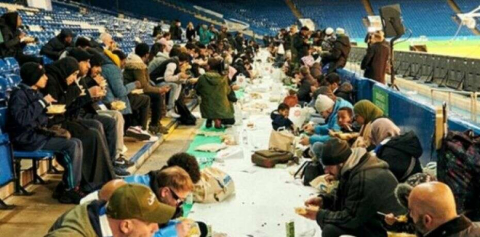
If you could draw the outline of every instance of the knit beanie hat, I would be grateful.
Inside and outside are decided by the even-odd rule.
[[[45,70],[42,65],[33,62],[29,62],[24,64],[23,64],[21,68],[20,73],[22,80],[23,83],[29,86],[34,86],[45,73]]]
[[[103,65],[104,64],[104,60],[102,56],[101,55],[97,53],[91,52],[92,54],[92,58],[90,59],[90,63],[91,67],[98,67]]]
[[[335,139],[328,140],[325,144],[323,150],[322,155],[320,158],[322,165],[327,166],[331,166],[340,164],[346,162],[352,153],[352,151],[349,145],[346,141],[334,138]]]
[[[320,94],[317,98],[315,103],[315,107],[318,112],[320,113],[325,111],[333,107],[335,103],[331,98],[325,95]]]
[[[75,48],[70,51],[68,56],[75,58],[78,62],[85,61],[86,61],[92,58],[92,55],[86,51],[82,49],[78,48]]]
[[[136,54],[141,57],[143,57],[147,54],[148,54],[150,49],[148,45],[145,43],[142,43],[138,44],[135,48],[135,54]]]

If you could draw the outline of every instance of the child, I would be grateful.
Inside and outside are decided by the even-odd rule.
[[[290,108],[287,104],[283,103],[282,103],[277,107],[279,108],[271,113],[272,125],[274,130],[278,130],[279,128],[283,127],[287,130],[293,130],[293,125],[292,120],[288,119],[289,113],[289,108]]]
[[[358,126],[354,126],[353,121],[354,120],[353,115],[353,111],[351,108],[347,107],[343,107],[338,110],[337,118],[337,122],[341,129],[341,131],[339,132],[330,131],[330,135],[336,137],[341,138],[339,139],[350,141],[348,142],[353,142],[358,135],[359,130]]]

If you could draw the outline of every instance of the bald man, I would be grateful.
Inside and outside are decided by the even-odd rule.
[[[472,237],[480,237],[480,223],[474,223],[464,216],[457,214],[455,200],[451,189],[445,184],[438,182],[431,182],[418,185],[411,191],[408,203],[411,217],[417,230],[425,237],[461,237],[465,236]]]

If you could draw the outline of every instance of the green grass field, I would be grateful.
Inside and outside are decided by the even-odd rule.
[[[478,40],[464,40],[460,38],[456,40],[434,40],[426,42],[428,52],[433,54],[446,55],[471,58],[476,58],[480,59],[480,36]],[[396,45],[394,49],[404,51],[409,51],[410,42],[403,42]],[[366,47],[366,45],[361,45],[360,43],[359,47]]]

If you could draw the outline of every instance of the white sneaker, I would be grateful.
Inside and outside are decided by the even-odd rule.
[[[154,142],[158,141],[159,138],[156,136],[151,135],[149,140],[145,140],[144,142]]]
[[[166,116],[170,118],[176,118],[174,119],[178,118],[182,117],[173,110],[171,110],[167,112]]]

